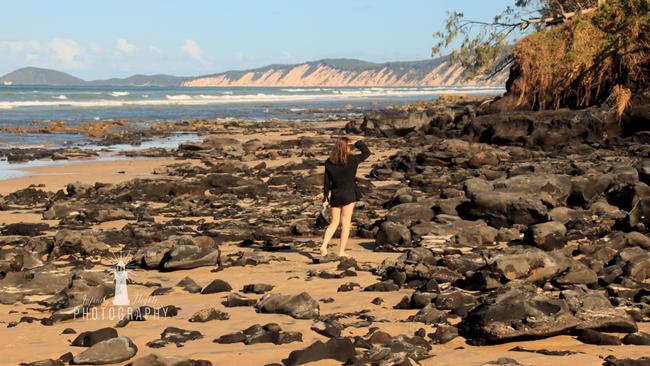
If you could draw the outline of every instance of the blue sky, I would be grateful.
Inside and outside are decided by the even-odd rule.
[[[124,0],[102,1],[68,0],[15,0],[4,2],[0,27],[0,75],[27,65],[59,69],[87,79],[129,76],[135,73],[163,73],[179,75],[196,75],[262,66],[272,63],[294,63],[325,58],[347,57],[377,62],[427,59],[433,42],[432,33],[441,27],[447,10],[462,11],[469,18],[488,21],[514,0],[346,0],[313,1],[267,0],[218,1],[198,0]]]

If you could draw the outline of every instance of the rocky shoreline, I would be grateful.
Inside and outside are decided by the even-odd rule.
[[[177,163],[152,169],[153,178],[131,179],[113,184],[72,182],[60,191],[47,191],[35,184],[0,197],[0,215],[7,223],[0,226],[0,320],[10,341],[0,348],[12,362],[27,365],[104,364],[160,365],[263,364],[299,365],[308,363],[393,365],[440,364],[552,365],[573,362],[583,365],[650,365],[650,148],[640,123],[612,121],[610,111],[599,107],[580,111],[528,112],[500,112],[485,98],[444,98],[438,101],[369,112],[358,120],[323,123],[278,122],[188,122],[178,129],[203,135],[203,141],[182,143],[176,148],[127,152],[132,156],[176,158]],[[365,196],[355,212],[351,259],[316,255],[326,218],[321,211],[322,162],[337,134],[364,135],[374,154],[360,169],[359,184]],[[112,307],[115,295],[114,258],[128,252],[129,295],[156,301],[135,306],[118,318],[91,317]],[[21,342],[30,344],[30,352],[19,349]],[[30,220],[14,219],[29,214]]]

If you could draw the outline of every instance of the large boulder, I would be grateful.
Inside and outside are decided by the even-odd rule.
[[[240,197],[257,197],[266,194],[268,188],[266,183],[260,180],[256,180],[248,179],[229,174],[216,173],[218,174],[213,174],[205,178],[204,183],[215,194],[232,193]]]
[[[636,323],[628,313],[623,309],[615,308],[604,294],[598,292],[576,289],[578,290],[566,290],[562,292],[561,297],[565,299],[570,308],[580,322],[576,329],[588,329],[607,332],[632,333],[638,330]]]
[[[120,363],[131,358],[136,354],[138,349],[134,343],[127,337],[122,336],[105,340],[95,344],[86,350],[73,357],[73,364],[82,365],[99,365]]]
[[[81,333],[72,341],[71,345],[81,347],[89,347],[94,345],[105,340],[118,337],[117,331],[114,328],[107,327],[92,331],[86,331]]]
[[[36,236],[41,235],[43,231],[49,229],[49,225],[46,223],[37,223],[20,222],[16,223],[12,223],[5,226],[2,231],[4,235],[13,235],[32,236]]]
[[[411,232],[407,227],[401,224],[389,221],[385,221],[380,226],[376,236],[376,250],[394,250],[401,248],[411,247],[412,243]]]
[[[65,229],[57,232],[54,238],[54,247],[51,255],[55,258],[62,255],[71,254],[91,255],[101,253],[107,251],[110,247],[109,245],[101,241],[97,236],[98,233],[90,230],[75,230]]]
[[[555,221],[548,221],[550,222],[541,223],[530,226],[524,235],[524,242],[544,250],[551,250],[563,247],[566,242],[565,236],[567,229],[563,223]]]
[[[606,135],[607,121],[598,114],[588,110],[580,111],[560,110],[558,111],[541,111],[537,112],[523,111],[517,111],[502,113],[492,113],[473,118],[465,127],[463,134],[476,141],[502,145],[523,145],[529,147],[538,146],[546,150],[553,150],[576,143],[578,141],[587,143],[594,142],[602,142]]]
[[[470,201],[463,204],[458,208],[459,215],[463,218],[471,220],[482,219],[495,228],[508,227],[514,224],[529,225],[548,221],[548,210],[539,194],[497,190],[489,183],[478,179],[471,179],[465,183],[465,191]]]
[[[637,164],[636,169],[638,173],[639,180],[649,185],[650,185],[650,159],[644,159]]]
[[[205,360],[200,360],[190,359],[185,357],[173,356],[162,356],[154,354],[148,354],[150,355],[143,356],[136,359],[127,366],[210,366],[213,364],[209,361]]]
[[[275,313],[288,315],[297,319],[316,319],[319,315],[319,304],[306,292],[302,292],[302,293],[295,295],[269,294],[264,296],[255,306],[258,311],[264,313]]]
[[[416,223],[427,222],[432,220],[434,216],[431,206],[425,203],[405,203],[394,206],[390,209],[386,216],[387,221],[398,223],[409,227]]]
[[[578,325],[579,321],[570,310],[565,300],[553,298],[537,292],[535,286],[525,283],[517,282],[502,287],[492,292],[477,306],[469,312],[459,325],[460,334],[470,341],[477,343],[495,343],[523,339],[544,338],[566,333]]]
[[[571,265],[572,261],[564,256],[546,252],[536,248],[524,247],[505,250],[488,260],[488,267],[492,273],[496,274],[508,281],[519,279],[525,280],[529,282],[542,282],[550,279],[566,270]]]
[[[410,228],[411,232],[414,237],[419,238],[427,235],[440,236],[449,236],[451,242],[462,246],[478,247],[491,244],[497,239],[498,230],[489,226],[482,220],[478,220],[472,221],[468,220],[464,220],[457,216],[442,214],[436,216],[435,221],[418,224]]]
[[[370,113],[366,114],[360,128],[366,135],[375,135],[387,137],[403,136],[414,131],[420,130],[428,126],[432,118],[431,111],[413,111],[391,110],[382,110],[375,113]]]
[[[301,365],[327,359],[333,359],[341,362],[345,364],[350,363],[355,363],[356,359],[356,355],[354,343],[348,338],[330,338],[326,343],[319,340],[316,341],[306,348],[301,350],[295,350],[291,352],[286,360],[283,360],[283,364],[287,366],[292,366]]]
[[[548,221],[548,207],[556,207],[565,205],[572,192],[572,183],[569,177],[562,175],[543,174],[545,175],[527,174],[504,179],[499,179],[490,182],[476,178],[465,181],[464,188],[466,195],[471,200],[459,207],[459,213],[463,218],[476,219],[483,219],[496,228],[505,227],[515,224],[530,225]]]
[[[182,236],[174,236],[164,241],[140,250],[134,255],[133,260],[135,263],[145,268],[154,268],[169,271],[174,270],[189,269],[204,266],[214,266],[218,264],[220,256],[220,250],[214,239],[210,237],[204,236],[195,237],[184,235]]]

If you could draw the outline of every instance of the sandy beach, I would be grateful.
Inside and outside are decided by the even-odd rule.
[[[276,215],[288,215],[282,208],[283,202],[273,202],[268,206],[259,206],[254,196],[240,200],[237,205],[242,212],[184,215],[184,210],[172,211],[170,207],[152,216],[153,223],[200,231],[202,226],[222,223],[228,228],[228,221],[255,220],[262,227],[270,224],[278,234],[280,242],[290,244],[288,248],[264,252],[262,247],[245,245],[239,240],[219,240],[220,258],[233,258],[244,253],[271,258],[270,262],[244,266],[227,265],[215,272],[215,266],[200,266],[192,269],[165,271],[130,267],[129,297],[133,299],[149,299],[147,305],[157,308],[173,304],[178,310],[178,315],[131,322],[117,329],[119,335],[128,337],[138,349],[136,357],[118,364],[124,365],[150,353],[210,361],[215,365],[254,365],[277,364],[295,350],[302,350],[316,341],[326,342],[329,338],[311,330],[317,319],[295,319],[287,315],[258,313],[251,306],[227,307],[222,304],[230,292],[240,292],[247,284],[268,284],[273,286],[271,293],[294,294],[306,292],[318,303],[321,319],[333,314],[343,326],[340,337],[365,337],[380,330],[392,336],[435,333],[437,325],[411,321],[409,317],[418,314],[418,309],[394,309],[404,296],[410,296],[414,291],[405,287],[386,292],[362,291],[383,279],[370,271],[387,259],[397,259],[402,253],[375,251],[375,239],[359,237],[359,230],[350,242],[349,255],[356,260],[354,274],[329,277],[337,272],[338,260],[321,263],[314,262],[323,229],[311,229],[300,235],[285,234],[289,228],[278,226]],[[445,344],[430,344],[429,356],[418,362],[423,365],[481,365],[505,357],[515,359],[522,365],[552,365],[561,364],[602,365],[604,357],[637,358],[648,354],[647,345],[604,346],[585,344],[569,334],[535,340],[517,341],[481,346],[469,345],[463,337],[458,337]],[[0,322],[4,341],[0,346],[3,366],[56,358],[66,353],[79,354],[85,349],[70,344],[80,332],[115,326],[120,321],[101,312],[94,318],[65,320],[43,325],[38,319],[52,315],[52,311],[37,302],[52,295],[26,294],[21,302],[0,305]],[[84,187],[98,184],[121,185],[136,179],[184,182],[186,177],[159,173],[169,166],[218,170],[228,161],[189,156],[185,158],[156,158],[113,161],[86,161],[28,169],[29,176],[0,181],[0,194],[5,195],[31,186],[54,193],[72,182]],[[289,169],[303,178],[318,173],[318,169],[302,163],[325,160],[330,131],[344,128],[344,121],[320,125],[313,124],[296,133],[292,127],[279,127],[270,132],[244,133],[233,131],[203,136],[208,140],[213,137],[233,139],[241,143],[261,139],[266,146],[300,146],[300,141],[311,141],[306,147],[309,156],[289,153],[269,159],[245,159],[240,169],[251,169],[262,164],[279,172]],[[212,341],[221,336],[243,330],[254,324],[277,323],[283,331],[300,332],[302,340],[285,344],[262,343],[246,345],[242,343],[220,344]],[[105,276],[112,274],[111,255],[125,245],[118,240],[109,250],[85,255],[71,254],[60,256],[52,268],[57,274],[69,271],[95,273]],[[46,208],[41,206],[5,208],[0,214],[0,222],[4,225],[19,223],[44,223],[50,226],[39,237],[54,236],[67,219],[44,219]],[[366,181],[373,166],[401,150],[393,144],[385,144],[381,138],[371,138],[368,142],[375,154],[360,167],[360,175]],[[202,335],[197,339],[180,342],[182,347],[170,344],[161,348],[152,348],[146,344],[160,337],[161,332],[169,327],[198,331]],[[225,280],[233,291],[207,294],[189,293],[178,286],[179,281],[189,276],[202,289],[216,279]],[[83,224],[83,230],[94,232],[124,231],[131,225],[141,225],[137,219],[119,218]],[[289,227],[297,222],[313,222],[319,201],[315,195],[299,198],[305,203],[305,214],[291,214],[292,219],[283,223]],[[229,319],[199,323],[187,321],[196,313],[206,307],[229,313]],[[359,208],[364,221],[368,214],[383,215],[387,210],[365,204]],[[2,251],[12,251],[21,237],[4,235]],[[537,350],[564,351],[565,355],[553,356],[530,352],[513,351],[515,347]],[[370,182],[371,189],[379,190],[401,181],[396,179]],[[324,359],[308,364],[333,366],[341,361]],[[336,291],[351,281],[357,284],[349,291]],[[650,323],[638,323],[639,331],[650,332]],[[110,298],[95,309],[111,309]],[[449,324],[459,324],[460,317],[450,314]],[[73,262],[73,257],[87,264],[82,268]],[[150,202],[151,207],[165,207],[164,203]],[[150,296],[157,289],[169,289],[163,293]],[[243,294],[256,300],[263,295]],[[75,334],[66,334],[65,329],[74,329]],[[195,200],[191,197],[180,196],[181,200]],[[17,291],[15,287],[4,287],[9,291]],[[267,182],[269,178],[252,177]],[[320,179],[315,184],[317,193]]]

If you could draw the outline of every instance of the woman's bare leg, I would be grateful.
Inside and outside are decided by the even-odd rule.
[[[355,201],[347,205],[346,205],[341,208],[341,234],[340,241],[339,256],[345,256],[345,250],[349,237],[351,226],[351,221],[355,205]]]
[[[327,255],[327,246],[330,241],[334,235],[340,222],[341,212],[341,207],[331,207],[331,217],[332,215],[331,221],[325,232],[322,245],[320,249],[320,254],[324,256]]]

